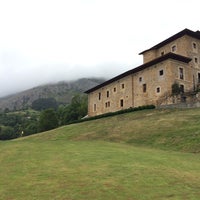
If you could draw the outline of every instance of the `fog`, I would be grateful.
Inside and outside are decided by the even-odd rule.
[[[142,57],[137,54],[142,51],[149,48],[185,28],[188,28],[195,31],[199,29],[199,17],[198,0],[193,0],[189,1],[185,0],[179,1],[170,0],[166,1],[154,0],[151,1],[145,0],[136,1],[130,0],[26,0],[8,0],[0,2],[0,97],[47,83],[61,81],[68,81],[86,77],[101,77],[110,78],[138,66],[142,64]]]

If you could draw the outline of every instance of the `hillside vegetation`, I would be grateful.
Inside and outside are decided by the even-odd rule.
[[[14,110],[18,110],[27,109],[31,107],[33,102],[38,100],[39,99],[53,99],[59,104],[69,104],[71,101],[72,97],[76,94],[81,94],[85,91],[105,81],[104,79],[90,78],[85,78],[74,81],[65,81],[56,83],[48,84],[40,86],[21,92],[2,98],[0,98],[0,110],[4,111],[6,109],[11,111]]]
[[[200,109],[187,109],[183,110],[145,110],[116,116],[65,126],[46,132],[10,141],[0,142],[0,199],[29,200],[39,199],[44,200],[54,199],[59,200],[100,200],[104,199],[127,200],[163,200],[167,199],[174,200],[198,200],[200,195]]]

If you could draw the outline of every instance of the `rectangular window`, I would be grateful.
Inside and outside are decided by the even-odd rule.
[[[196,57],[195,56],[194,61],[197,65],[198,61],[198,58]]]
[[[96,104],[94,104],[94,113],[96,110]]]
[[[164,75],[164,71],[162,70],[160,70],[159,73],[160,76]]]
[[[110,107],[110,101],[109,101],[105,103],[105,107],[107,108]]]
[[[179,68],[179,78],[183,80],[184,79],[184,75],[183,68]]]
[[[125,86],[124,84],[121,85],[122,87],[123,90]]]
[[[98,95],[99,100],[101,100],[101,93],[99,93],[99,97]]]
[[[147,89],[147,85],[145,84],[143,84],[143,92],[145,93]]]
[[[123,99],[121,99],[120,102],[120,106],[123,107],[124,105]]]
[[[198,73],[198,83],[200,83],[200,73]]]
[[[192,45],[195,50],[197,47],[196,43],[193,42]]]
[[[142,82],[142,77],[139,77],[139,82]]]
[[[160,93],[160,87],[157,87],[156,90],[157,93]]]
[[[109,91],[107,91],[107,97],[109,97]]]
[[[114,89],[114,92],[116,92],[116,86]]]
[[[164,55],[164,51],[162,51],[161,54],[162,57]]]

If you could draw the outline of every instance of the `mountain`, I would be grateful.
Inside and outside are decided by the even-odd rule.
[[[72,97],[76,94],[81,94],[85,91],[105,81],[104,79],[92,78],[84,78],[74,81],[64,81],[52,84],[48,84],[40,86],[21,92],[1,98],[0,99],[0,109],[3,110],[8,109],[12,111],[13,110],[17,110],[26,109],[31,106],[34,101],[41,98],[54,98],[60,104],[69,104],[71,100]]]

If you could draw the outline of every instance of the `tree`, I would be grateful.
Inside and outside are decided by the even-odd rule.
[[[59,115],[60,123],[61,125],[66,124],[73,121],[80,119],[86,115],[87,113],[87,96],[75,95],[72,99],[71,104],[67,106],[63,107],[65,108],[61,107],[60,107],[58,115]]]
[[[43,111],[42,110],[39,120],[39,131],[45,131],[53,129],[57,127],[58,127],[58,120],[56,115],[56,111],[55,113],[54,109],[48,109]]]
[[[23,136],[25,136],[37,133],[38,131],[38,124],[36,122],[32,121],[33,122],[28,123],[24,129],[23,132]]]
[[[0,128],[0,140],[7,140],[16,138],[20,136],[20,135],[16,133],[12,127],[6,126],[4,126]]]
[[[57,109],[57,101],[53,98],[42,98],[38,99],[34,101],[33,101],[32,105],[32,109],[39,111],[44,110],[51,108]]]

